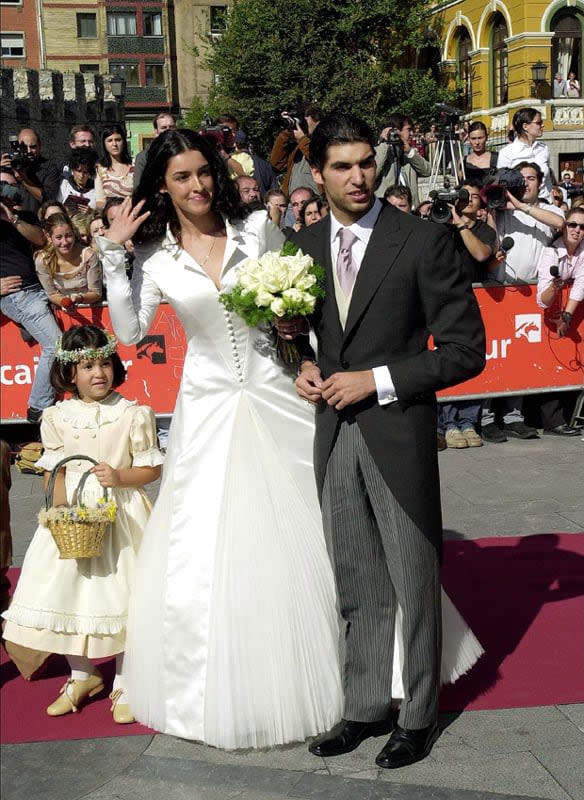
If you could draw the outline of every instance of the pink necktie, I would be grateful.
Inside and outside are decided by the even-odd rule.
[[[340,243],[340,247],[337,259],[336,269],[340,286],[346,296],[350,296],[357,274],[357,267],[352,254],[352,246],[358,237],[346,227],[339,230]]]

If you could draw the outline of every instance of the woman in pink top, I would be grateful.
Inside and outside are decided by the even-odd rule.
[[[559,336],[565,336],[570,328],[573,315],[577,307],[584,299],[584,206],[571,209],[567,214],[565,226],[560,237],[552,245],[543,250],[538,269],[538,281],[537,302],[543,309],[557,305],[557,315],[553,318]],[[564,306],[563,291],[564,287],[569,287],[568,298]]]

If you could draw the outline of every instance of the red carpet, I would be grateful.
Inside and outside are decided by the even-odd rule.
[[[442,690],[441,711],[478,710],[575,703],[584,702],[584,534],[549,534],[528,537],[488,538],[471,541],[449,541],[445,543],[443,578],[445,588],[485,648],[486,653],[474,669],[455,684]],[[140,725],[116,725],[112,722],[107,696],[101,696],[81,709],[79,713],[50,719],[43,710],[56,696],[66,677],[66,661],[54,656],[41,679],[25,682],[3,652],[0,673],[2,684],[1,738],[4,743],[12,743],[147,734],[152,732]],[[108,687],[112,680],[114,663],[111,658],[102,665]],[[18,570],[12,570],[11,577],[16,577]]]
[[[472,541],[449,541],[445,543],[443,582],[445,588],[486,651],[474,669],[456,683],[443,689],[441,700],[441,711],[479,710],[564,704],[584,702],[584,534],[565,533],[519,537],[489,538]]]

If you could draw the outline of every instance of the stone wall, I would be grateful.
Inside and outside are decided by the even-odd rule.
[[[16,134],[22,127],[32,127],[41,135],[43,156],[60,160],[66,151],[69,129],[77,123],[89,123],[95,130],[98,138],[104,124],[116,121],[124,122],[124,105],[118,105],[111,92],[109,76],[44,70],[1,68],[0,81],[0,152],[7,152],[9,137]]]

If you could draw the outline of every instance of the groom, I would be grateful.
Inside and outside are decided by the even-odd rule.
[[[324,184],[331,212],[324,220],[295,234],[292,240],[327,271],[327,293],[312,320],[318,341],[318,362],[304,359],[296,383],[299,396],[316,404],[315,470],[321,501],[324,527],[335,574],[346,642],[344,719],[309,745],[312,753],[326,758],[352,751],[367,737],[392,733],[375,761],[382,768],[402,767],[426,757],[436,739],[441,647],[441,619],[439,570],[442,528],[436,444],[435,391],[477,375],[484,367],[484,330],[475,298],[445,229],[381,203],[374,195],[376,169],[372,132],[364,122],[349,114],[333,114],[319,123],[310,143],[310,162],[315,182]],[[404,659],[402,673],[405,694],[396,726],[390,721],[394,635],[398,605],[403,615]],[[295,326],[282,326],[283,338],[292,338]],[[428,335],[433,335],[434,348],[428,349]]]

